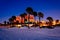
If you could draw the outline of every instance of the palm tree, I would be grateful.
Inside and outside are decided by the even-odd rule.
[[[27,13],[30,14],[34,11],[33,10],[31,7],[27,7],[26,10]]]
[[[57,26],[59,22],[59,21],[57,18],[56,23]]]
[[[33,11],[35,12],[32,13],[36,21],[36,19],[35,17],[37,16],[37,12]]]
[[[24,23],[25,21],[25,16],[28,14],[24,13],[19,15],[21,16],[21,21],[24,17]],[[22,24],[22,21],[21,22]]]
[[[39,28],[40,26],[40,18],[43,18],[44,16],[45,15],[41,12],[37,12],[39,13],[37,14],[39,18]]]
[[[12,27],[13,19],[11,18],[9,18],[9,23],[11,28]]]
[[[9,23],[12,24],[13,23],[13,19],[11,18],[9,18]]]
[[[19,15],[21,16],[21,24],[24,28],[25,22],[25,16],[28,14],[24,13]],[[24,23],[23,21],[24,25],[22,25],[22,21],[24,18]]]
[[[14,23],[14,20],[16,20],[16,16],[11,16],[13,17],[9,18],[9,22],[12,23]]]
[[[27,7],[26,10],[26,11],[28,14],[29,15],[28,19],[29,23],[30,21],[29,22],[30,14],[34,13],[33,12],[33,9],[31,7]],[[28,26],[29,28],[29,24],[28,22]]]
[[[12,27],[13,19],[11,18],[9,18],[9,23],[11,28]]]
[[[32,14],[33,15],[35,20],[36,20],[37,12],[34,11]],[[36,25],[35,22],[34,20],[34,25]]]
[[[6,25],[6,23],[8,22],[4,21],[4,25]]]
[[[9,18],[9,23],[11,26],[9,27],[12,27],[14,23],[14,21],[16,18],[16,16],[11,16],[13,17]]]
[[[53,18],[52,17],[48,17],[45,19],[49,20],[49,27],[47,28],[54,28],[52,26]]]
[[[14,16],[10,17],[14,20],[16,20],[16,16]]]
[[[21,18],[21,23],[22,25],[22,20],[24,17],[24,15],[22,14],[20,14]]]
[[[23,13],[24,17],[24,24],[27,19],[25,19],[25,15],[26,16],[28,15],[25,13]]]
[[[6,23],[9,24],[9,22]]]

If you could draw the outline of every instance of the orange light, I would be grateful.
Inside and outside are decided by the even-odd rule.
[[[43,20],[40,22],[45,23],[47,22]]]
[[[18,22],[21,23],[21,17],[20,16],[16,16],[16,21],[20,21]]]
[[[32,15],[28,16],[30,15],[28,13],[25,17],[26,20],[27,18],[27,22],[29,17],[30,22],[33,22],[34,20],[34,16]]]
[[[56,21],[55,20],[51,23],[54,23],[51,25],[56,25]]]

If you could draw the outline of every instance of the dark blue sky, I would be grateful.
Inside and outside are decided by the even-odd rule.
[[[3,22],[4,20],[8,20],[8,18],[9,18],[13,15],[17,16],[18,15],[26,11],[24,10],[28,7],[32,7],[33,9],[34,10],[38,12],[40,11],[44,13],[44,18],[42,19],[46,20],[47,17],[50,16],[54,18],[55,19],[60,19],[60,0],[0,0],[0,22]]]

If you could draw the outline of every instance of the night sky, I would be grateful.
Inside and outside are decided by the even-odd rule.
[[[40,11],[44,13],[44,17],[43,20],[47,20],[45,19],[49,16],[53,17],[53,19],[56,19],[54,20],[59,19],[60,19],[60,0],[0,0],[0,23],[1,23],[6,20],[8,20],[11,16],[15,15],[16,16],[20,15],[22,13],[27,12],[24,10],[28,7],[32,7],[34,11],[40,12],[38,11]]]

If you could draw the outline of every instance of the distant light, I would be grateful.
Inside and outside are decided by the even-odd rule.
[[[33,24],[29,24],[30,27],[34,25]]]
[[[16,25],[17,27],[21,27],[21,25]]]
[[[51,25],[56,25],[56,21],[55,20],[51,23],[54,23]]]
[[[43,20],[40,22],[45,23],[47,22]]]

